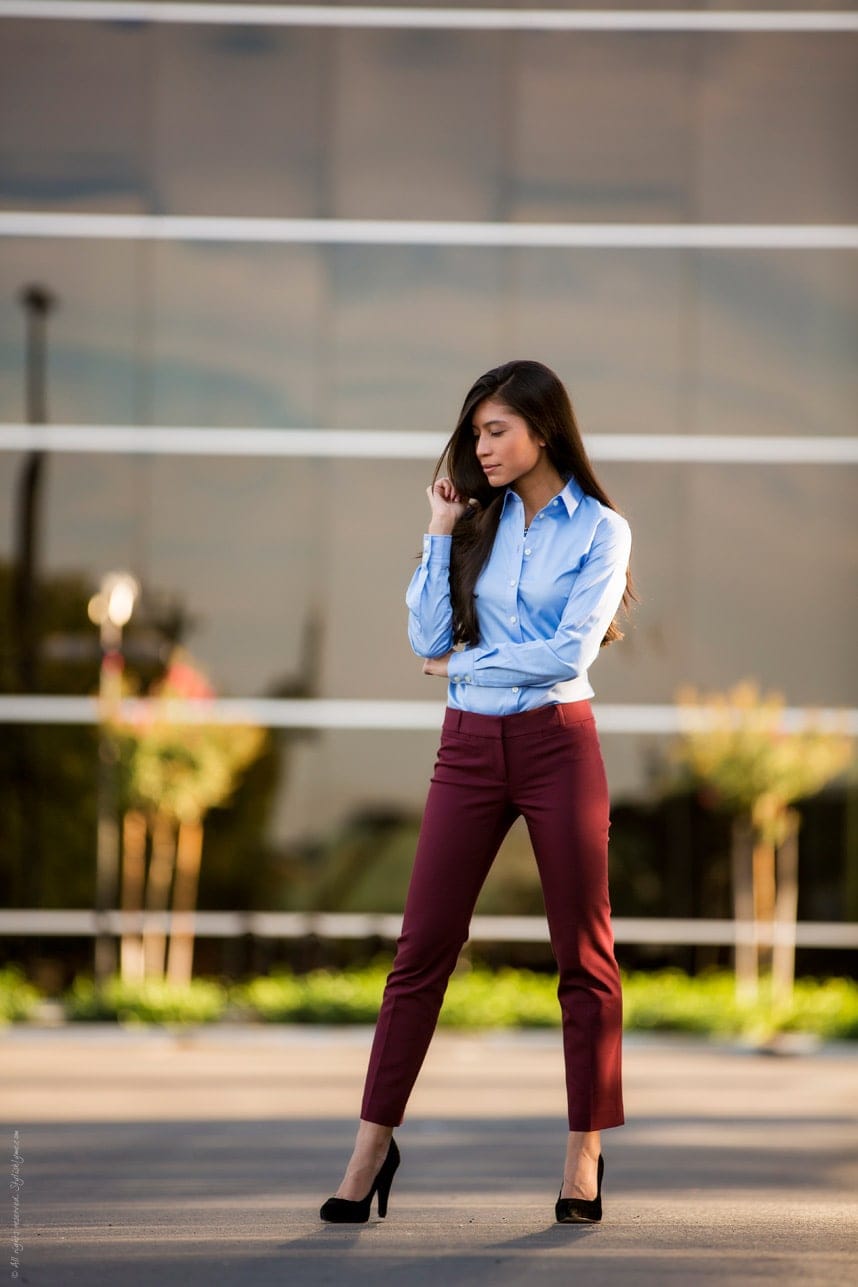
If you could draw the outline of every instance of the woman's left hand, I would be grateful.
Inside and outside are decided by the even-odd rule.
[[[423,673],[429,675],[448,677],[448,664],[449,658],[452,654],[452,650],[443,656],[432,658],[425,658],[423,664]]]

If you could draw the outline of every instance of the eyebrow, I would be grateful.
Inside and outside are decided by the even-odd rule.
[[[485,421],[482,427],[488,427],[492,425],[499,424],[503,424],[507,423],[504,419],[496,419],[495,420]],[[478,430],[480,427],[472,423],[472,430]]]

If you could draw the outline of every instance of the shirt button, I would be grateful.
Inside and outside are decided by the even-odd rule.
[[[532,553],[530,548],[526,548],[524,552],[526,556],[528,556]]]
[[[552,503],[556,506],[559,502],[560,501],[556,498],[555,498]]]
[[[516,694],[519,690],[518,686],[514,686],[511,691]]]
[[[514,587],[516,584],[516,580],[514,579],[510,579],[510,583],[509,581],[510,586]]]
[[[517,619],[516,616],[512,616],[511,615],[510,620],[511,623],[515,623]]]

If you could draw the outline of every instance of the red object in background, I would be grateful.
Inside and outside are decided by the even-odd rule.
[[[203,674],[184,661],[175,661],[170,664],[157,690],[164,695],[176,696],[185,699],[212,699],[215,695],[214,690]]]

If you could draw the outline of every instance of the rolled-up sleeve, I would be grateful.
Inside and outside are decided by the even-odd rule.
[[[437,657],[449,652],[453,646],[452,611],[449,577],[452,535],[425,534],[423,540],[423,553],[420,565],[415,570],[406,592],[405,600],[408,608],[408,638],[413,651],[420,657]]]
[[[598,654],[604,635],[615,615],[625,590],[631,546],[631,530],[627,521],[614,512],[597,526],[589,552],[581,566],[553,637],[546,640],[507,642],[455,652],[449,659],[448,673],[452,681],[492,687],[540,686],[574,678],[588,669]]]

